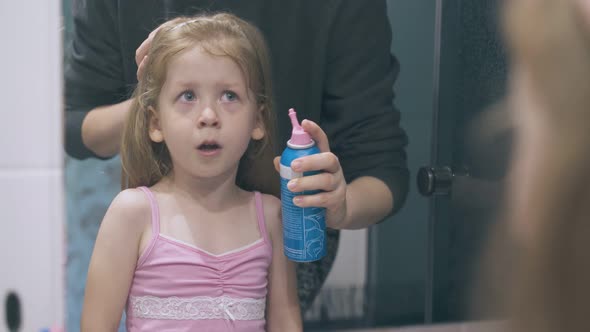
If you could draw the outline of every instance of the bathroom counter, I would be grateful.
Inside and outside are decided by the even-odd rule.
[[[504,323],[495,321],[493,322],[476,322],[451,324],[429,325],[414,326],[391,328],[363,329],[347,330],[339,330],[336,332],[505,332]]]

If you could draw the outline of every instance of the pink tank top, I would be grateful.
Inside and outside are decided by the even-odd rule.
[[[138,261],[127,301],[127,314],[126,327],[129,332],[140,331],[265,331],[265,313],[269,266],[271,262],[272,250],[265,225],[261,194],[256,191],[255,198],[259,231],[262,237],[249,245],[218,255],[213,254],[194,246],[169,237],[160,233],[159,211],[156,199],[152,192],[146,187],[139,187],[149,198],[152,214],[151,218],[153,237]]]

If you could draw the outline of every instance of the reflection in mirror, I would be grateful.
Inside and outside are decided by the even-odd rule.
[[[80,131],[72,133],[72,128],[67,128],[68,141],[66,145],[71,157],[67,159],[66,168],[67,201],[68,213],[68,328],[74,330],[80,325],[82,305],[86,284],[86,275],[90,258],[100,223],[110,203],[119,191],[120,167],[121,160],[117,156],[111,159],[99,160],[98,156],[108,156],[111,151],[98,149],[90,152],[72,146],[76,144],[81,145]],[[320,327],[333,321],[341,325],[360,324],[364,321],[364,305],[366,253],[366,229],[352,232],[344,232],[341,236],[342,244],[338,252],[337,262],[332,269],[332,273],[325,283],[322,291],[305,317],[307,325]],[[73,69],[73,63],[84,60],[79,58],[84,50],[80,44],[71,45],[72,38],[82,38],[87,34],[98,32],[84,29],[84,22],[77,22],[79,27],[75,34],[70,30],[66,35],[68,40],[65,52],[68,56],[65,75],[73,75],[74,71],[97,70],[109,56],[107,51],[103,54],[99,54],[94,61]],[[77,120],[79,126],[86,106],[83,101],[67,101],[69,126]],[[66,96],[71,97],[96,82],[89,80],[80,80],[72,85],[71,76],[67,76],[66,83],[67,88]],[[321,283],[329,267],[312,267],[308,272],[314,279],[309,280],[312,285]],[[93,6],[91,2],[64,2],[65,12],[71,11],[75,14],[87,10],[84,6]],[[312,288],[301,295],[311,299],[317,290]],[[93,97],[101,99],[100,92],[94,91]],[[329,258],[334,259],[335,249]],[[92,100],[98,105],[103,101]],[[130,91],[123,91],[119,95],[124,95]],[[150,30],[145,28],[145,37]],[[100,11],[95,11],[95,15],[100,15]],[[83,141],[90,146],[91,141]],[[388,47],[387,43],[379,47]],[[305,282],[302,287],[308,287]],[[107,25],[102,28],[109,29]],[[67,27],[72,27],[70,22]]]
[[[437,209],[445,199],[437,198],[430,201],[422,197],[412,188],[403,209],[383,223],[366,229],[341,232],[338,251],[331,269],[323,266],[320,273],[331,272],[304,316],[306,329],[322,331],[337,328],[411,325],[464,320],[466,292],[475,255],[464,254],[476,239],[485,238],[485,228],[469,222],[481,217],[474,206],[486,204],[487,199],[473,200],[487,194],[498,195],[500,188],[473,176],[473,182],[460,187],[469,189],[462,192],[456,190],[452,209],[472,212],[466,217],[446,224]],[[452,132],[456,125],[463,129],[468,113],[485,109],[501,96],[503,85],[502,55],[495,46],[496,36],[483,35],[481,21],[492,22],[495,14],[491,4],[474,1],[465,6],[469,13],[462,17],[450,7],[441,8],[440,1],[389,0],[385,11],[390,24],[383,24],[383,17],[361,26],[369,31],[378,29],[373,46],[380,50],[389,46],[387,38],[390,31],[394,35],[391,50],[400,61],[403,69],[394,87],[396,93],[395,104],[403,114],[401,123],[411,142],[408,152],[407,165],[413,171],[424,165],[454,160],[452,154],[464,150],[470,161],[484,167],[492,165],[495,161],[486,161],[481,146],[496,146],[496,139],[504,134],[477,132],[480,137],[471,137],[473,145],[463,145],[464,137]],[[69,146],[69,152],[76,158],[68,157],[65,164],[68,256],[67,267],[67,330],[76,331],[79,326],[89,261],[100,224],[110,203],[120,190],[121,161],[118,156],[105,159],[97,156],[114,156],[118,150],[118,134],[106,135],[116,144],[97,147],[94,152]],[[106,76],[67,85],[66,96],[83,90],[83,84],[109,84],[115,79],[116,91],[94,91],[94,106],[119,102],[119,110],[129,106],[125,100],[132,92],[135,76],[135,49],[158,24],[171,17],[195,12],[189,1],[165,1],[142,6],[146,17],[158,17],[157,22],[147,19],[140,24],[128,26],[134,39],[125,41],[123,54],[109,54],[108,50],[119,46],[120,40],[110,40],[114,35],[110,24],[102,24],[105,41],[101,46],[105,51],[88,66],[77,70],[106,70]],[[273,62],[278,66],[290,67],[285,58],[274,54],[288,51],[295,41],[278,35],[269,28],[270,20],[261,24],[261,28],[274,43]],[[93,2],[64,0],[63,6],[66,25],[65,55],[72,55],[72,12],[88,10],[79,6],[91,6]],[[300,92],[292,91],[283,82],[296,78],[285,69],[286,74],[274,73],[279,78],[275,92],[286,98],[275,108],[284,110],[303,99]],[[440,44],[440,35],[457,33],[462,30],[474,33],[464,44]],[[403,147],[402,133],[394,121],[385,131],[394,135],[389,146]],[[366,36],[356,39],[351,35],[348,39],[335,41],[330,47],[336,49],[351,40],[359,44],[352,48],[365,51]],[[136,13],[132,1],[118,3],[122,15]],[[279,121],[280,142],[286,142],[288,121]],[[253,5],[242,9],[245,17],[254,17],[258,6]],[[68,120],[81,126],[82,117],[70,111]],[[475,52],[481,44],[494,46],[488,53]],[[77,141],[81,147],[80,131],[74,131],[75,135],[67,137],[70,142]],[[95,11],[96,19],[107,20],[111,18],[108,13]],[[80,29],[78,37],[83,38],[98,31]],[[386,70],[375,70],[380,75],[387,76],[387,66],[395,66],[388,57]],[[358,109],[371,110],[366,104],[355,105],[353,101],[346,101]],[[439,80],[438,95],[432,93],[435,77]],[[457,312],[436,311],[444,307],[458,308]],[[317,82],[311,77],[303,77],[305,85]],[[444,221],[435,223],[446,227],[433,227],[433,220],[439,217]],[[73,106],[82,110],[91,108],[81,103]],[[439,240],[448,238],[456,242],[440,244]],[[501,149],[497,154],[505,159],[507,152]],[[456,48],[462,50],[461,57],[454,57]],[[440,147],[446,151],[431,151],[431,146]],[[91,145],[97,142],[90,137],[85,143]],[[474,128],[485,118],[483,114],[481,120],[474,120]],[[337,77],[338,81],[346,82],[348,77]],[[267,10],[276,10],[276,1]],[[437,119],[445,119],[446,123],[436,123]],[[487,207],[492,213],[497,207]],[[495,71],[482,62],[500,70]],[[303,57],[299,61],[313,61]],[[470,88],[479,93],[468,93]],[[216,3],[222,7],[223,0]],[[161,11],[166,15],[155,15]]]

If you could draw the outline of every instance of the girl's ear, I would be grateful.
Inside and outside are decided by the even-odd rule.
[[[253,140],[261,140],[265,135],[265,131],[264,124],[262,120],[262,112],[265,106],[261,106],[258,111],[256,122],[255,126],[252,132],[251,136]]]
[[[262,126],[258,126],[253,129],[252,134],[251,136],[253,140],[260,140],[265,137],[265,132]]]
[[[152,141],[156,143],[160,143],[164,140],[164,136],[160,126],[160,122],[159,119],[158,114],[155,109],[151,106],[148,107],[148,112],[150,112],[149,121],[149,136]]]

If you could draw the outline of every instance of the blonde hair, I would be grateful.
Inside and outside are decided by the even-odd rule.
[[[504,290],[510,316],[510,330],[521,332],[590,331],[588,300],[590,296],[590,263],[587,253],[590,249],[590,156],[588,149],[590,142],[590,26],[586,25],[574,0],[511,0],[506,2],[504,21],[510,54],[513,64],[523,69],[542,108],[526,110],[550,125],[544,134],[550,137],[543,151],[535,151],[539,156],[536,172],[519,175],[527,179],[516,178],[512,186],[527,184],[527,205],[516,202],[515,211],[508,211],[508,224],[526,224],[531,232],[524,242],[514,241],[514,251],[505,254],[515,257],[513,278]],[[496,247],[505,247],[508,239],[499,237],[495,239]]]
[[[248,88],[254,95],[249,97],[255,100],[259,112],[258,117],[265,130],[264,138],[259,141],[252,140],[246,152],[240,161],[236,183],[246,190],[258,190],[269,193],[276,193],[276,185],[273,177],[268,175],[271,168],[274,151],[272,144],[275,128],[275,119],[272,107],[272,91],[269,53],[261,32],[251,24],[231,14],[221,13],[212,15],[204,15],[193,17],[179,17],[164,23],[154,37],[149,51],[144,74],[139,81],[134,93],[132,104],[123,133],[121,148],[122,174],[122,188],[145,186],[151,186],[170,173],[173,167],[168,149],[164,143],[153,143],[148,136],[149,125],[152,114],[147,108],[158,109],[157,104],[159,94],[166,78],[166,74],[169,63],[182,52],[198,46],[212,55],[228,57],[238,65],[246,78]]]

